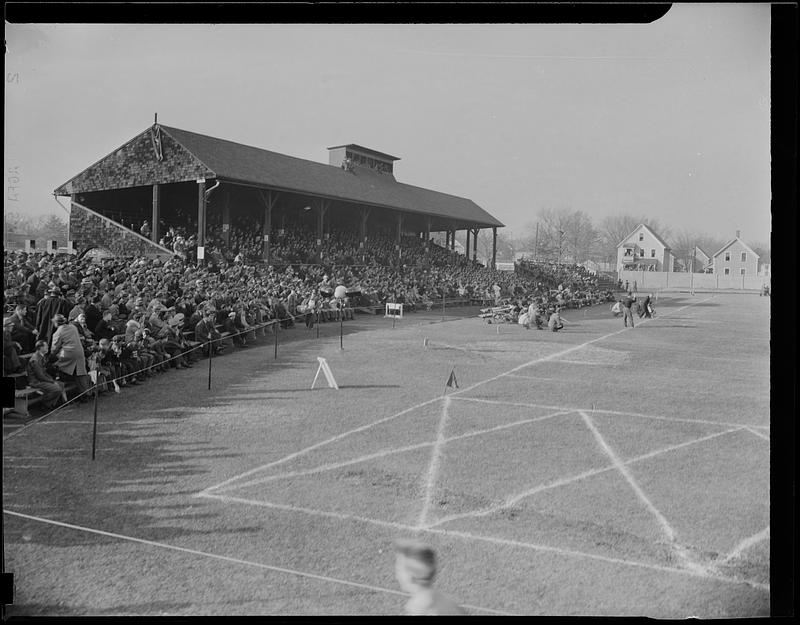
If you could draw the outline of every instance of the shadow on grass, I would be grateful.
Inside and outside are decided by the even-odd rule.
[[[25,603],[9,606],[7,610],[7,615],[19,618],[32,617],[46,618],[51,617],[83,618],[88,617],[123,616],[136,616],[145,615],[149,617],[173,614],[196,608],[196,604],[185,602],[154,601],[145,603],[133,604],[123,604],[110,608],[98,608],[93,606],[65,604],[43,604]]]

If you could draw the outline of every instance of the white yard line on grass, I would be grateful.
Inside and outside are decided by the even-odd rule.
[[[304,514],[317,517],[361,522],[402,531],[415,532],[421,531],[437,535],[478,541],[507,546],[518,547],[575,558],[583,558],[616,564],[716,580],[729,583],[740,584],[744,583],[769,592],[769,586],[755,582],[744,581],[693,569],[672,567],[612,557],[538,544],[480,535],[454,530],[430,527],[419,528],[406,524],[323,510],[318,510],[291,505],[239,498],[226,495],[204,494],[203,498],[216,499],[225,503],[239,503]]]
[[[734,559],[740,557],[742,553],[759,542],[770,538],[770,526],[758,533],[743,540],[735,546],[733,550],[722,560],[722,564]]]
[[[233,490],[240,490],[244,488],[280,479],[304,476],[330,471],[367,461],[418,449],[435,446],[436,441],[427,441],[401,447],[382,450],[374,453],[335,463],[329,463],[308,469],[276,474],[238,484],[234,487],[226,488],[226,492]],[[478,436],[563,415],[569,413],[560,411],[552,413],[480,430],[476,430],[446,438],[441,442],[445,443]]]
[[[456,514],[444,517],[425,527],[432,528],[454,520],[465,518],[486,516],[517,504],[521,500],[546,490],[566,485],[616,469],[616,465],[612,464],[604,467],[590,470],[585,472],[546,483],[511,496],[503,503],[476,511]],[[723,435],[741,430],[743,428],[734,428],[649,452],[645,454],[628,459],[623,464],[628,465],[685,447],[710,440]]]
[[[235,564],[244,565],[319,581],[355,587],[376,592],[386,593],[404,597],[409,594],[396,590],[322,575],[235,558],[139,538],[62,522],[8,510],[3,510],[4,514],[52,525],[141,544],[168,550],[229,562]],[[461,604],[469,609],[501,615],[512,615],[511,613],[467,604]]]
[[[230,478],[220,483],[208,487],[202,491],[198,495],[221,489],[229,484],[249,475],[280,464],[313,450],[341,439],[354,433],[366,430],[379,424],[396,418],[402,415],[440,400],[442,397],[436,397],[410,407],[400,412],[342,433],[292,453],[278,460],[254,468]],[[623,328],[613,332],[609,333],[544,357],[537,358],[497,375],[475,383],[462,389],[455,391],[447,396],[452,397],[466,392],[486,383],[491,382],[529,366],[557,358],[565,354],[570,353],[591,344],[625,332],[629,329]],[[690,306],[708,301],[712,297],[686,305],[671,312],[675,313]],[[643,324],[651,320],[644,320]],[[662,317],[668,317],[668,313]]]
[[[740,580],[693,569],[672,567],[611,557],[555,547],[506,539],[485,536],[459,531],[432,528],[423,530],[434,534],[457,537],[469,540],[473,540],[552,553],[569,557],[584,558],[616,564],[690,576],[735,584],[744,584],[766,592],[770,590],[769,584]]]
[[[424,527],[433,494],[434,487],[437,479],[443,441],[447,418],[449,413],[450,400],[450,396],[445,396],[443,403],[441,415],[437,431],[437,438],[431,454],[431,459],[427,475],[423,504],[418,521],[417,528]]]
[[[747,427],[746,430],[758,437],[763,439],[767,441],[770,441],[770,436],[764,435],[765,434],[759,432],[755,429],[752,427]]]
[[[705,568],[690,557],[686,549],[678,543],[676,533],[662,513],[658,510],[642,490],[626,466],[606,442],[587,413],[583,411],[578,412],[594,436],[598,444],[610,459],[620,473],[625,479],[641,502],[651,513],[658,522],[667,538],[670,542],[674,552],[686,568],[700,572],[706,572]]]
[[[198,496],[208,493],[214,490],[220,490],[229,484],[242,478],[264,470],[284,463],[294,458],[305,454],[313,450],[341,439],[354,433],[360,432],[380,424],[399,417],[412,411],[433,403],[440,401],[443,399],[439,396],[417,404],[400,412],[367,424],[358,427],[339,434],[292,453],[280,459],[254,468],[232,477],[218,484],[209,487],[198,493]]]
[[[692,419],[676,417],[668,417],[656,415],[651,415],[622,411],[599,409],[594,409],[593,413],[612,415],[628,416],[632,417],[675,422],[695,423],[720,426],[721,427],[744,428],[753,427],[766,428],[770,426],[754,426],[750,424],[742,423],[735,423],[698,419]],[[496,405],[505,405],[521,407],[540,408],[565,411],[566,412],[578,412],[585,407],[555,406],[551,405],[490,400],[477,398],[463,397],[456,397],[461,401],[466,401]]]

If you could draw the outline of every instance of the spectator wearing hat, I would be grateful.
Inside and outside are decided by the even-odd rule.
[[[86,323],[88,327],[93,333],[102,317],[101,309],[99,305],[101,296],[95,295],[87,303],[84,310],[86,317]]]
[[[34,325],[30,323],[27,317],[27,307],[23,304],[17,304],[13,313],[9,318],[12,325],[11,332],[12,340],[20,344],[23,353],[30,353],[34,351],[34,347],[38,331]]]
[[[28,361],[27,368],[28,385],[43,392],[42,404],[45,409],[49,410],[57,406],[59,398],[65,403],[67,400],[64,383],[56,380],[47,372],[47,363],[48,345],[46,341],[40,340],[35,343],[35,348],[34,352]]]
[[[21,345],[12,339],[12,333],[13,323],[9,317],[3,318],[3,374],[7,375],[12,373],[16,373],[22,370],[22,364],[19,358],[19,354],[22,350]]]
[[[120,392],[120,387],[126,385],[122,379],[123,375],[123,371],[118,357],[112,348],[112,344],[110,340],[106,338],[101,338],[98,343],[97,361],[99,365],[101,373],[105,376],[106,380],[110,380],[113,385],[113,390],[118,393]],[[105,387],[106,391],[111,390],[107,381]],[[120,384],[116,380],[121,380]]]
[[[56,314],[52,321],[55,331],[52,337],[52,352],[57,358],[56,366],[60,372],[60,376],[69,379],[73,379],[78,387],[79,394],[89,389],[91,385],[86,368],[86,359],[77,328],[73,324],[68,324],[63,314]],[[80,401],[87,401],[89,396],[83,395]]]
[[[240,334],[240,331],[244,328],[237,327],[236,320],[237,315],[235,311],[228,312],[228,314],[223,324],[224,331],[229,332],[231,335],[232,340],[235,346],[244,347],[247,343],[244,334]]]
[[[141,361],[137,358],[133,349],[126,343],[123,335],[117,335],[112,342],[112,350],[121,366],[124,377],[121,385],[123,386],[140,384],[144,377]]]
[[[94,331],[94,335],[98,340],[104,338],[111,340],[118,333],[115,328],[112,318],[113,318],[113,310],[109,308],[102,312],[102,317],[96,326]]]
[[[191,362],[193,352],[190,351],[190,347],[182,333],[181,329],[184,319],[184,315],[180,312],[171,317],[166,325],[166,332],[163,339],[164,348],[174,360],[174,365],[178,368],[187,368],[192,366]]]
[[[223,351],[223,347],[218,340],[221,336],[214,325],[215,314],[213,310],[206,310],[203,315],[201,320],[195,325],[195,340],[204,344],[203,351],[206,356],[210,355],[211,345],[211,340],[215,341],[214,349],[215,353],[219,353]]]
[[[64,299],[62,298],[60,289],[54,287],[49,290],[47,294],[37,305],[35,325],[38,331],[38,338],[51,343],[53,333],[55,328],[51,320],[57,315],[67,315],[70,309]]]
[[[77,328],[80,337],[81,343],[85,350],[95,342],[93,334],[89,329],[86,322],[86,315],[82,311],[75,319],[69,322]]]

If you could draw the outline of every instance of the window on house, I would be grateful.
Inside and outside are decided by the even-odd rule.
[[[746,262],[746,256],[747,256],[746,252],[742,252],[741,255],[741,262]]]
[[[626,248],[624,254],[624,256],[632,256],[632,249],[628,248]]]
[[[725,268],[724,271],[724,275],[730,275],[730,268]]]
[[[638,236],[640,237],[638,239],[640,242],[644,240],[644,234],[640,232]]]
[[[651,258],[655,258],[656,252],[656,250],[651,248],[650,253]]]
[[[741,276],[745,276],[746,274],[746,270],[745,268],[741,268],[740,270],[740,274]]]
[[[725,255],[725,261],[730,261],[730,252],[726,252]]]
[[[640,249],[640,257],[644,257],[645,253],[644,254],[644,249]]]

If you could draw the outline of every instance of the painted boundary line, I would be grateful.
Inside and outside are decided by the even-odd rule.
[[[242,478],[287,461],[357,432],[363,431],[417,409],[441,400],[441,397],[436,397],[415,405],[400,412],[334,436],[292,453],[278,460],[259,466],[237,475],[217,484],[210,486],[198,493],[200,495],[219,489]],[[471,390],[479,386],[538,363],[547,361],[577,350],[591,344],[625,332],[629,329],[623,328],[549,355],[534,359],[500,374],[455,391],[448,396],[453,397]],[[713,298],[713,296],[704,300],[690,303],[671,312],[674,313],[694,305],[706,302]],[[649,321],[645,319],[640,325]]]
[[[726,563],[733,559],[740,557],[743,552],[758,543],[764,540],[770,539],[770,528],[769,526],[757,534],[756,534],[743,540],[735,546],[733,550],[723,559],[722,563]]]
[[[387,456],[423,448],[435,446],[436,441],[427,441],[396,448],[385,449],[366,455],[339,462],[320,465],[313,468],[272,475],[219,489],[218,492],[236,490],[281,479],[304,476],[337,469],[363,462]],[[501,425],[486,429],[472,431],[443,439],[443,443],[484,435],[498,431],[560,416],[571,413],[558,411],[552,413]]]
[[[168,544],[71,524],[4,509],[2,513],[37,522],[53,525],[65,528],[113,538],[202,557],[215,559],[237,564],[250,566],[285,574],[331,583],[349,586],[372,591],[408,597],[408,594],[397,590],[322,575],[235,558]],[[514,615],[507,612],[465,604],[460,604],[469,609],[501,615]]]
[[[769,441],[770,441],[770,436],[764,435],[765,434],[759,432],[752,427],[746,427],[744,429],[758,437],[764,440]]]
[[[582,418],[603,451],[610,459],[615,467],[627,482],[639,500],[650,512],[657,521],[669,542],[675,554],[687,569],[705,572],[704,568],[694,561],[683,547],[678,543],[675,531],[661,512],[657,509],[644,492],[626,466],[604,439],[589,416],[585,411],[578,411]]]
[[[313,450],[331,443],[350,435],[370,428],[401,416],[407,413],[438,401],[441,401],[442,397],[436,397],[415,405],[400,412],[367,424],[358,427],[339,434],[292,453],[280,459],[254,468],[240,474],[234,476],[220,483],[206,488],[197,495],[201,495],[220,488],[240,479],[276,465],[282,464],[294,458],[305,454]]]
[[[348,514],[329,511],[318,510],[285,504],[277,504],[263,501],[246,499],[224,495],[204,494],[203,498],[216,499],[223,502],[233,502],[326,518],[367,523],[402,531],[415,532],[423,532],[448,537],[485,542],[493,544],[515,547],[550,553],[573,558],[582,558],[626,566],[630,566],[663,572],[714,580],[734,584],[742,584],[751,586],[761,590],[769,591],[769,585],[686,569],[635,561],[538,544],[480,535],[454,530],[439,528],[419,528],[415,526],[389,521],[384,521]]]
[[[721,422],[699,419],[691,419],[676,417],[669,417],[621,411],[600,409],[594,409],[593,412],[600,414],[617,415],[648,419],[677,422],[696,423],[707,425],[714,425],[722,427],[731,427],[744,429],[749,428],[754,428],[769,429],[770,426],[758,426],[750,424],[740,423]],[[465,397],[459,397],[455,399],[462,401],[467,401],[497,405],[506,405],[520,407],[541,408],[555,410],[561,410],[567,412],[578,412],[585,409],[581,407],[572,407],[556,406],[541,404],[532,404],[516,402],[511,402],[499,400],[489,400],[477,398]]]
[[[613,470],[617,467],[612,464],[600,468],[587,471],[564,478],[560,478],[514,495],[506,499],[504,503],[479,510],[446,516],[426,526],[430,528],[449,522],[463,518],[485,516],[517,504],[521,500],[546,490],[566,485]],[[734,428],[652,451],[623,461],[625,466],[655,457],[662,454],[706,441],[724,435],[741,430],[741,428]]]
[[[427,516],[438,474],[441,454],[441,450],[444,440],[444,436],[447,418],[449,414],[450,398],[445,395],[442,408],[442,412],[437,430],[437,435],[435,443],[433,446],[425,487],[425,495],[421,511],[417,525],[417,529],[423,527]]]

